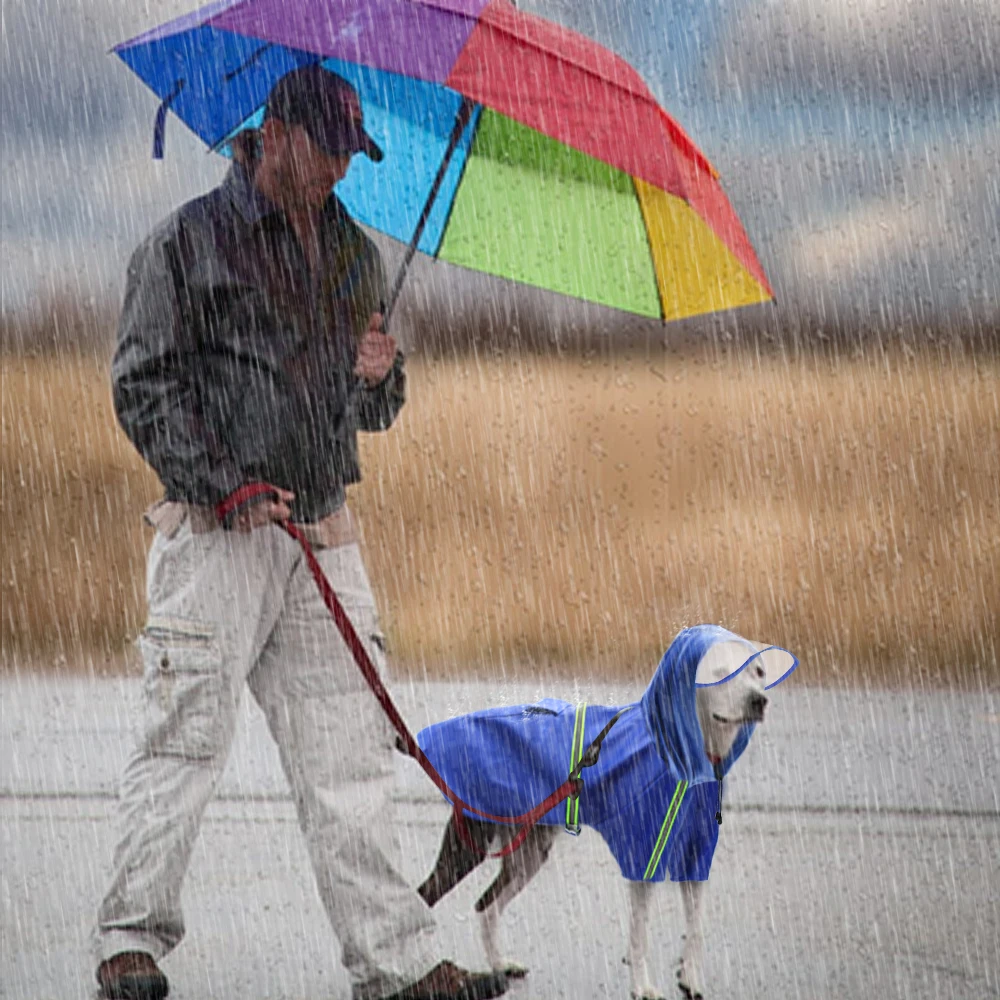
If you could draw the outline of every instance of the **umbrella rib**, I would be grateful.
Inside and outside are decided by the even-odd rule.
[[[482,109],[474,124],[469,143],[469,151],[462,165],[460,175],[455,188],[456,196],[449,205],[438,243],[435,248],[433,256],[437,260],[451,221],[457,199],[457,193],[462,183],[468,165],[482,120],[483,115]]]
[[[391,290],[382,310],[386,323],[393,310],[405,280],[406,274],[414,256],[454,153],[459,144],[475,108],[475,102],[463,95],[443,158],[422,210]]]
[[[255,50],[242,64],[225,74],[223,78],[224,82],[230,82],[253,65],[268,51],[274,46],[274,42],[268,42]]]
[[[656,262],[653,250],[652,238],[645,210],[638,189],[635,177],[631,176],[630,178],[634,195],[636,199],[646,238],[651,263],[653,271],[653,278],[656,288],[660,311],[661,322],[666,323],[666,314],[663,293],[656,267]]]
[[[447,13],[474,23],[478,23],[478,16],[473,16],[462,10],[457,10],[446,4],[439,3],[434,0],[410,0],[410,2],[416,5]]]

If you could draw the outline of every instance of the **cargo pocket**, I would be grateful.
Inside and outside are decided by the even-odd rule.
[[[153,756],[173,756],[193,760],[213,759],[220,747],[224,721],[221,717],[222,679],[222,664],[213,626],[193,620],[151,617],[140,639],[144,665],[146,713],[145,747]]]

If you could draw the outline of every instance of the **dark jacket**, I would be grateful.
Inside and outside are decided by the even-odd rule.
[[[299,244],[284,215],[256,189],[246,169],[235,163],[224,182],[210,193],[187,204],[158,226],[136,251],[130,263],[112,374],[116,412],[126,434],[163,482],[166,499],[214,505],[243,483],[263,480],[296,492],[293,519],[313,522],[343,504],[345,487],[360,480],[356,432],[389,428],[405,399],[404,359],[399,353],[387,378],[376,388],[359,387],[353,374],[357,341],[385,299],[385,278],[378,250],[332,194],[324,208],[321,227],[321,266],[314,280]]]

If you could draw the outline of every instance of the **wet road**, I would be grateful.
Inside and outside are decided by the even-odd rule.
[[[708,998],[832,1000],[880,998],[983,1000],[1000,996],[1000,693],[833,691],[788,685],[775,694],[773,710],[728,782],[726,816],[705,905]],[[95,996],[86,938],[111,860],[115,780],[129,746],[139,689],[136,681],[4,677],[0,682],[0,847],[0,999],[73,1000]],[[240,734],[216,801],[210,805],[185,891],[188,937],[164,963],[176,1000],[238,997],[242,1000],[338,1000],[349,996],[274,752],[257,709],[247,700]],[[593,831],[578,839],[560,838],[552,861],[507,912],[506,952],[532,970],[508,995],[519,1000],[627,998],[625,893],[617,867]],[[617,705],[638,697],[638,689],[564,683],[540,689],[530,684],[397,685],[395,695],[413,727],[474,708],[553,697]],[[416,882],[429,870],[448,813],[413,762],[398,760],[405,873]],[[470,905],[493,874],[488,862],[439,907],[442,939],[456,960],[475,967],[483,962]],[[666,884],[654,905],[652,971],[668,997],[683,930],[679,894]]]

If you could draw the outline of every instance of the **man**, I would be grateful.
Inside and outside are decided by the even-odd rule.
[[[230,748],[245,683],[263,710],[290,784],[321,897],[352,980],[354,1000],[497,997],[507,989],[502,976],[471,974],[434,956],[431,911],[399,874],[379,836],[395,828],[391,800],[393,734],[321,600],[297,546],[275,522],[298,521],[376,664],[385,666],[376,610],[344,494],[360,477],[355,432],[388,429],[404,402],[404,360],[382,327],[383,271],[377,250],[331,192],[357,151],[379,161],[383,154],[364,129],[358,97],[350,83],[316,65],[294,71],[278,81],[268,98],[261,132],[241,139],[233,167],[221,187],[179,209],[140,246],[130,264],[113,371],[115,407],[125,432],[162,481],[166,497],[146,514],[157,530],[150,552],[147,579],[149,617],[142,638],[147,719],[122,781],[121,828],[111,885],[99,909],[96,938],[99,983],[105,998],[160,1000],[169,988],[157,964],[184,936],[180,892],[203,812],[221,776]],[[218,519],[219,504],[250,481],[274,484],[279,492]]]

